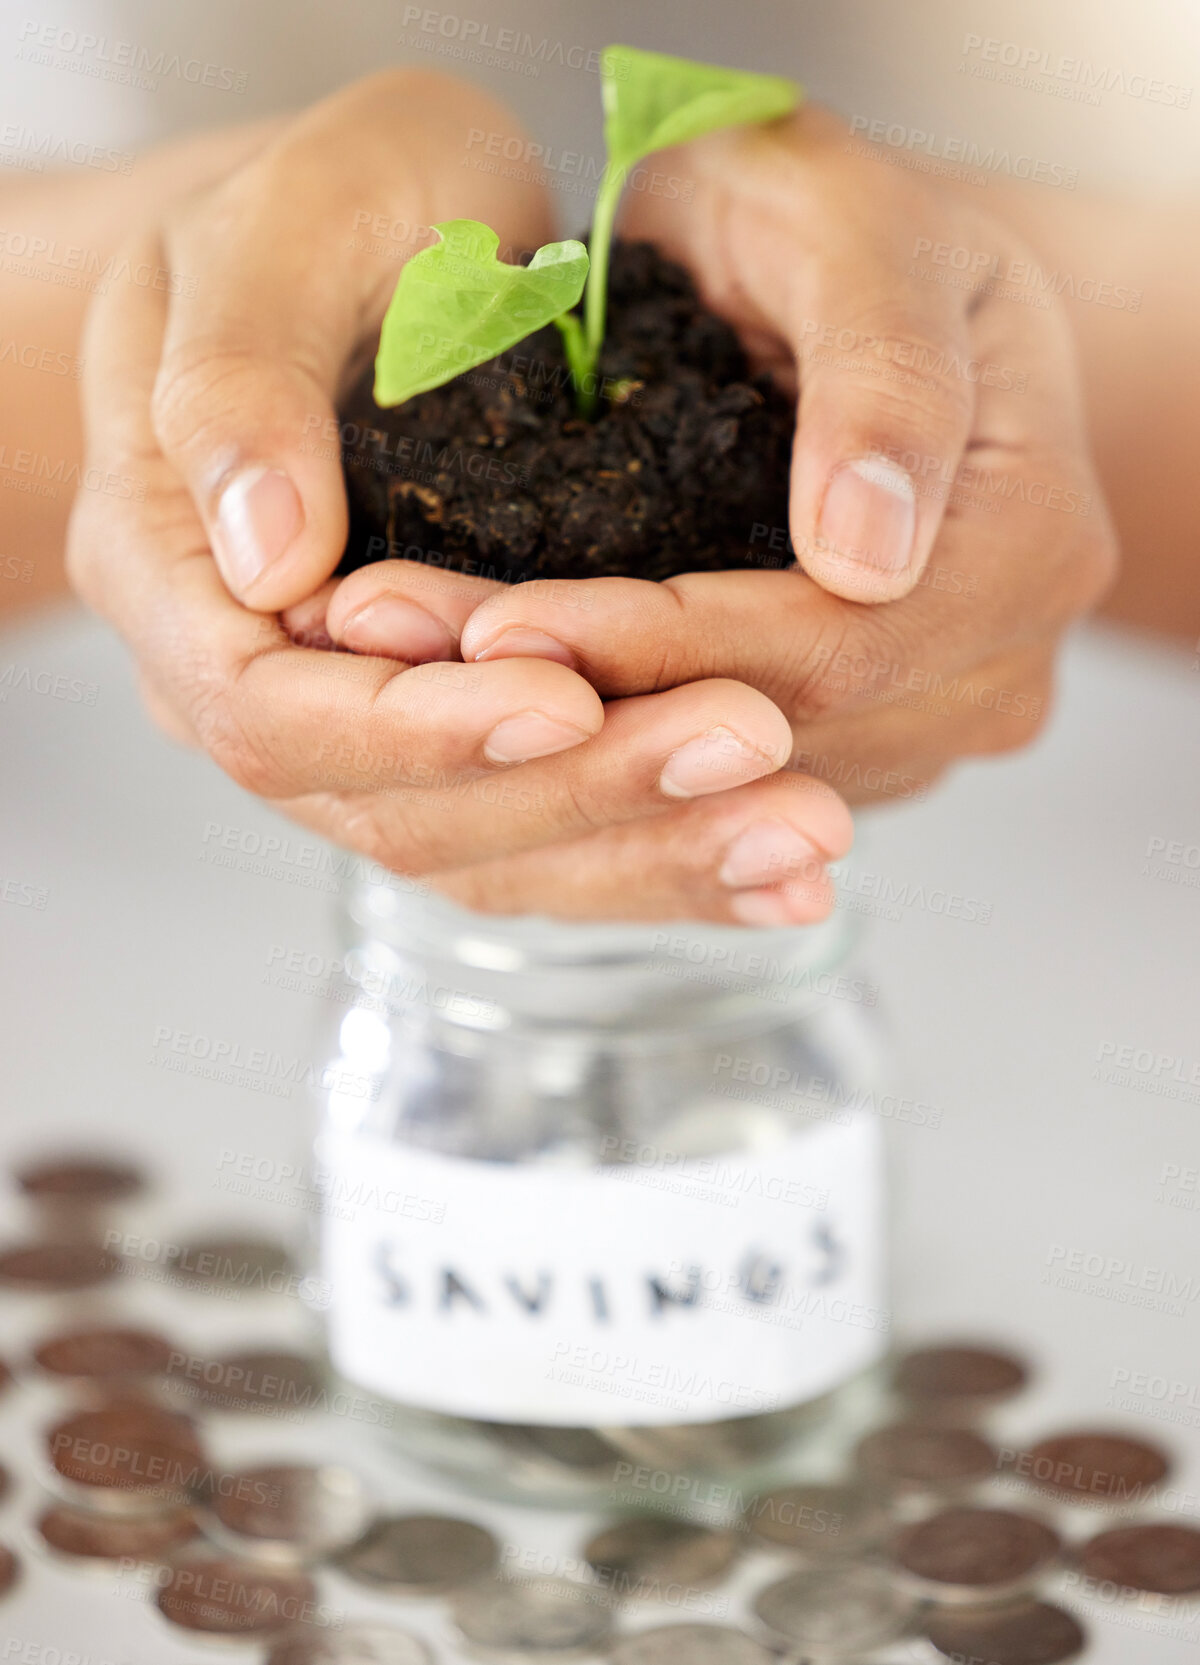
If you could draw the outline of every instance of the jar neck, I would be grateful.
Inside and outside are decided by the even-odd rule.
[[[625,1035],[632,1041],[706,1026],[767,1027],[802,1014],[826,997],[852,945],[853,930],[842,913],[819,925],[758,931],[685,922],[651,925],[564,923],[544,918],[489,916],[469,911],[432,892],[386,884],[363,884],[350,894],[348,908],[355,976],[398,1009],[415,996],[437,1021],[467,1029]]]

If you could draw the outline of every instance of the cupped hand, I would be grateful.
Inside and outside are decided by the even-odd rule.
[[[553,235],[544,197],[535,185],[473,169],[471,134],[516,131],[509,113],[474,89],[443,76],[393,71],[352,86],[268,135],[244,166],[178,204],[127,251],[131,269],[170,273],[162,286],[116,283],[95,302],[88,328],[84,393],[89,475],[136,482],[130,493],[82,492],[73,513],[68,559],[75,586],[129,641],[151,709],[172,733],[203,746],[236,781],[332,839],[404,873],[439,876],[478,903],[593,916],[803,921],[823,916],[832,902],[825,866],[849,845],[849,814],[830,789],[782,769],[792,748],[788,721],[766,694],[726,677],[693,679],[604,705],[591,682],[550,653],[463,665],[446,628],[381,658],[335,651],[311,602],[341,556],[347,528],[337,418],[338,397],[368,360],[402,260],[430,241],[432,221],[474,216],[496,227],[507,259]]]
[[[963,186],[928,181],[858,142],[828,113],[810,106],[771,128],[720,133],[655,160],[659,172],[690,184],[690,194],[631,193],[625,234],[650,237],[691,269],[708,304],[735,324],[756,359],[799,393],[788,527],[747,525],[745,546],[762,557],[759,569],[685,575],[659,583],[613,578],[505,587],[392,561],[358,571],[313,604],[336,641],[357,651],[405,653],[410,628],[397,602],[432,612],[465,663],[482,665],[536,656],[578,670],[610,701],[723,675],[761,690],[789,717],[794,763],[859,801],[916,796],[957,758],[1019,747],[1035,737],[1047,711],[1055,652],[1066,627],[1101,596],[1115,569],[1114,543],[1088,454],[1072,347],[1065,326],[1032,285],[1025,293],[988,281],[991,272],[1037,269],[1013,235]]]

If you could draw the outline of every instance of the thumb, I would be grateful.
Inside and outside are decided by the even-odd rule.
[[[790,348],[798,373],[799,399],[790,492],[791,535],[799,564],[826,591],[863,603],[902,597],[917,583],[940,526],[946,494],[970,434],[975,392],[962,367],[969,363],[969,291],[927,284],[911,273],[917,237],[955,241],[948,208],[918,184],[848,150],[844,123],[817,106],[805,105],[794,116],[765,129],[714,134],[667,155],[660,165],[686,180],[692,200],[632,200],[626,222],[664,245],[696,273],[705,298],[757,346],[767,339]]]
[[[473,166],[488,135],[520,136],[505,108],[463,82],[427,72],[395,71],[372,77],[317,105],[215,193],[183,206],[165,229],[168,268],[175,278],[151,409],[156,438],[192,493],[226,585],[247,606],[272,613],[307,598],[334,570],[344,550],[348,522],[335,403],[352,367],[366,362],[404,261],[432,240],[431,223],[450,216],[483,219],[500,234],[502,257],[511,260],[553,235],[544,190],[537,182],[492,176]]]

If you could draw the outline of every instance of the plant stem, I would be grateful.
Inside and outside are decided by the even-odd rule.
[[[595,370],[605,333],[608,268],[616,208],[629,170],[613,168],[609,164],[597,194],[588,246],[589,270],[585,293],[585,319],[587,348],[590,358],[590,369]]]
[[[580,415],[589,418],[595,414],[596,402],[596,380],[589,357],[583,326],[577,313],[569,311],[554,320],[562,338],[566,357],[574,388],[576,407]]]

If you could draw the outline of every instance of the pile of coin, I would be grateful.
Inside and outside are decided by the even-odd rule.
[[[815,1665],[898,1658],[889,1649],[918,1646],[926,1657],[1000,1665],[1051,1665],[1078,1657],[1086,1643],[1080,1619],[1048,1597],[1047,1579],[1068,1572],[1114,1593],[1200,1598],[1200,1529],[1148,1513],[1172,1467],[1167,1452],[1115,1429],[1066,1429],[1003,1457],[989,1436],[988,1417],[1026,1385],[1028,1367],[1005,1350],[958,1342],[910,1351],[893,1364],[888,1388],[894,1419],[861,1435],[840,1477],[791,1481],[743,1496],[731,1487],[723,1521],[643,1510],[596,1524],[575,1553],[546,1566],[476,1521],[422,1511],[380,1513],[362,1478],[343,1462],[214,1464],[205,1414],[293,1412],[320,1399],[323,1375],[317,1360],[268,1348],[193,1359],[166,1335],[128,1323],[48,1328],[11,1371],[0,1365],[0,1391],[27,1377],[65,1389],[72,1399],[45,1429],[40,1462],[48,1500],[34,1528],[43,1551],[62,1565],[145,1568],[156,1611],[177,1634],[261,1644],[263,1665],[429,1665],[440,1656],[508,1663],[606,1659],[614,1665]],[[0,1286],[61,1294],[113,1274],[119,1259],[100,1249],[96,1222],[140,1187],[131,1165],[83,1157],[26,1170],[18,1181],[47,1226],[44,1240],[0,1249]],[[252,1266],[277,1280],[289,1265],[278,1245],[223,1237],[172,1256],[184,1288],[213,1288]],[[329,1578],[378,1601],[424,1604],[422,1631],[344,1612],[324,1586]],[[0,1545],[0,1597],[19,1577],[17,1557]],[[1109,1513],[1100,1530],[1082,1535],[1074,1525],[1082,1506]]]

